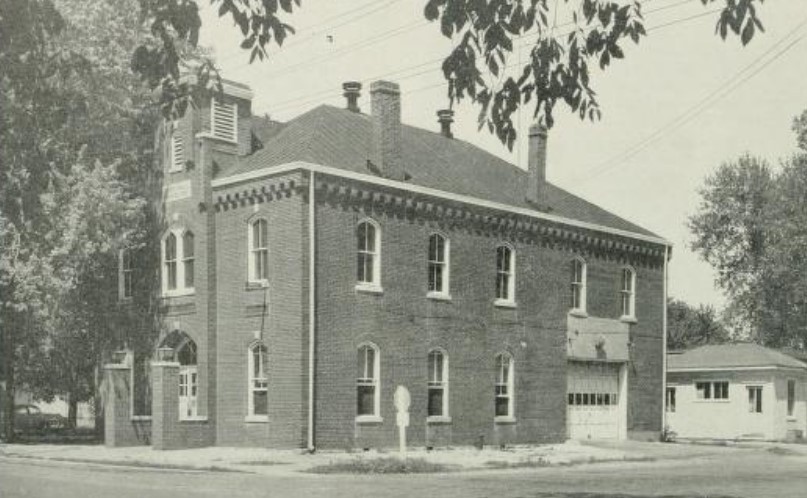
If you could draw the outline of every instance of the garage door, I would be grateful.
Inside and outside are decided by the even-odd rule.
[[[568,366],[567,397],[567,431],[570,439],[615,439],[619,437],[619,372],[620,364],[587,362],[570,362]]]

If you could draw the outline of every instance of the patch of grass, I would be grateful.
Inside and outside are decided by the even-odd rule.
[[[767,452],[777,455],[784,456],[792,456],[799,455],[800,453],[791,449],[777,446],[767,448]]]
[[[507,469],[530,468],[539,468],[551,466],[550,462],[542,457],[530,458],[513,461],[493,460],[485,462],[485,466],[495,469]]]
[[[245,461],[235,462],[236,465],[261,466],[287,465],[288,465],[288,462],[283,462],[268,460],[251,460],[249,461]]]
[[[445,465],[435,463],[419,458],[411,458],[403,459],[392,457],[382,458],[355,458],[348,461],[336,462],[311,468],[306,472],[321,474],[401,474],[434,473],[448,472],[453,469]]]
[[[242,473],[243,471],[214,465],[197,467],[193,466],[164,463],[154,463],[135,460],[131,461],[121,460],[97,460],[82,458],[75,458],[53,457],[44,458],[28,455],[20,455],[11,453],[7,455],[16,458],[24,458],[34,460],[93,464],[107,466],[145,468],[172,470],[201,471],[216,472],[229,472]]]

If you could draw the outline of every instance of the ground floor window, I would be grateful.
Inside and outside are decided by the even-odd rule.
[[[380,404],[378,396],[379,378],[379,365],[380,361],[378,349],[374,345],[366,344],[360,347],[358,351],[357,376],[357,417],[378,416],[380,411]]]
[[[790,417],[794,416],[795,408],[796,381],[790,378],[787,382],[787,416]]]
[[[749,406],[749,412],[754,413],[762,413],[763,409],[762,400],[762,396],[763,388],[760,386],[747,386]]]
[[[513,359],[509,354],[503,353],[496,356],[496,373],[495,396],[495,417],[513,417]]]
[[[255,343],[249,350],[248,360],[249,374],[249,394],[248,411],[249,415],[264,416],[268,416],[268,393],[267,360],[267,349],[265,345],[261,343]]]
[[[178,362],[180,363],[179,380],[179,413],[180,419],[197,417],[198,413],[197,396],[198,398],[198,380],[197,351],[195,342],[188,340],[178,349],[177,356]]]
[[[676,388],[672,387],[668,387],[666,390],[665,403],[665,408],[667,412],[674,413],[676,410]]]
[[[696,382],[696,387],[697,399],[702,400],[725,400],[729,399],[729,383],[726,381],[715,381],[713,382]]]
[[[428,416],[448,416],[448,398],[447,394],[448,386],[448,356],[439,350],[432,350],[428,356],[428,401],[427,412]]]

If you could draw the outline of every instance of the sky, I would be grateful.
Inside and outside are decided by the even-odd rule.
[[[723,41],[715,33],[716,13],[709,13],[722,1],[705,8],[700,0],[647,0],[642,4],[648,36],[603,72],[596,70],[591,77],[604,115],[598,122],[583,121],[559,105],[554,113],[556,121],[549,134],[547,176],[551,182],[660,235],[673,244],[669,286],[669,296],[694,304],[710,304],[720,309],[726,301],[714,284],[714,271],[691,250],[687,219],[697,211],[703,180],[723,163],[747,153],[767,159],[774,168],[797,149],[792,126],[793,118],[807,107],[807,0],[769,0],[757,8],[765,29],[744,47],[736,36]],[[252,112],[285,122],[321,104],[344,106],[341,84],[354,79],[363,82],[361,109],[369,113],[369,83],[382,78],[401,84],[402,118],[407,124],[438,131],[436,111],[448,107],[447,92],[440,65],[453,43],[441,35],[438,23],[429,23],[422,14],[426,0],[302,0],[302,7],[283,19],[297,30],[280,48],[272,46],[269,60],[249,64],[249,51],[239,49],[241,34],[229,19],[219,19],[207,2],[203,2],[201,44],[212,48],[223,77],[249,84],[255,93]],[[454,135],[526,168],[526,138],[511,152],[484,129],[477,131],[477,107],[465,100],[455,107]],[[528,107],[519,114],[519,137],[525,137],[533,114]],[[515,61],[530,50],[527,37],[514,52]],[[557,33],[564,33],[565,12],[560,1]]]

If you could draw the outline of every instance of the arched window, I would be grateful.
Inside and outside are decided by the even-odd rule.
[[[449,417],[448,376],[448,357],[442,350],[436,349],[429,352],[427,364],[428,368],[428,398],[427,415],[430,417]]]
[[[254,344],[249,348],[248,355],[248,367],[249,371],[248,392],[248,416],[264,417],[268,415],[268,352],[266,346],[259,342]]]
[[[164,241],[164,255],[163,262],[164,276],[163,281],[165,290],[175,290],[177,287],[177,239],[174,233],[169,233]]]
[[[182,258],[184,278],[184,288],[191,289],[194,287],[194,262],[195,258],[194,245],[194,235],[190,230],[183,233],[183,243]]]
[[[496,250],[496,299],[497,303],[514,303],[515,283],[515,255],[514,251],[510,246],[504,245],[499,245]]]
[[[500,353],[495,357],[496,369],[495,396],[495,416],[513,418],[513,404],[514,396],[513,381],[514,377],[513,360],[512,356],[506,353]]]
[[[179,378],[179,415],[181,419],[193,418],[198,415],[197,407],[198,386],[197,348],[195,342],[188,338],[177,350],[176,356],[180,365]]]
[[[621,286],[620,290],[621,312],[623,318],[635,318],[635,286],[636,278],[635,271],[629,267],[624,267],[621,271]]]
[[[132,299],[134,292],[134,273],[135,265],[133,259],[134,257],[132,249],[123,249],[119,251],[118,291],[119,300],[123,300]]]
[[[357,365],[357,418],[377,417],[380,416],[380,400],[379,396],[380,382],[380,356],[377,346],[370,344],[364,344],[358,348]]]
[[[573,311],[584,312],[586,311],[586,265],[585,261],[579,258],[574,258],[571,263],[571,307]]]
[[[429,237],[428,256],[428,292],[433,295],[444,296],[448,296],[449,292],[449,240],[440,234],[435,233]]]
[[[260,282],[268,280],[268,222],[264,219],[259,219],[251,223],[249,238],[250,253],[249,268],[249,278],[251,281]]]
[[[380,249],[380,230],[375,222],[366,219],[357,225],[357,281],[359,286],[380,287],[380,260],[381,256]]]

